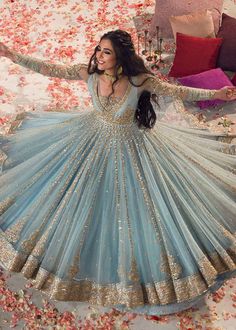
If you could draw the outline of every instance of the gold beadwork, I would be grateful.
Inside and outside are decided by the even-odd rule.
[[[81,79],[80,72],[81,68],[87,70],[88,65],[82,64],[77,64],[69,66],[48,63],[42,60],[37,59],[26,55],[19,54],[15,52],[14,51],[14,55],[13,62],[27,68],[39,73],[40,73],[46,76],[62,78],[70,80],[77,80]]]
[[[98,107],[100,111],[96,111],[96,116],[107,122],[113,123],[116,124],[131,124],[134,120],[135,109],[129,107],[125,110],[123,114],[119,116],[118,117],[117,112],[120,108],[126,101],[128,97],[131,90],[131,84],[129,84],[127,89],[123,96],[124,97],[118,97],[110,98],[102,96],[99,96],[97,92],[97,88],[98,80],[97,75],[94,75],[93,79],[93,84],[94,96],[96,104]]]
[[[20,271],[28,278],[34,276],[33,285],[48,294],[51,298],[59,300],[69,300],[88,301],[93,304],[101,304],[105,306],[120,304],[124,304],[128,307],[140,306],[146,304],[158,304],[163,305],[171,303],[187,301],[199,296],[207,290],[209,286],[214,284],[218,272],[212,266],[209,260],[205,257],[198,261],[202,274],[204,274],[205,281],[201,274],[197,273],[187,276],[179,278],[173,278],[157,282],[142,284],[129,285],[122,283],[113,283],[101,285],[92,281],[86,280],[74,281],[76,280],[64,280],[59,278],[45,269],[41,268],[38,269],[38,262],[35,257],[29,256],[26,262],[26,257],[22,254],[14,250],[0,233],[0,247],[2,252],[1,259],[9,270],[16,271]],[[222,270],[220,263],[222,259],[218,259],[217,266],[218,270]],[[215,259],[216,256],[214,252],[209,258]],[[33,275],[37,269],[36,277]],[[229,271],[228,267],[225,271]],[[235,267],[229,270],[235,269]]]

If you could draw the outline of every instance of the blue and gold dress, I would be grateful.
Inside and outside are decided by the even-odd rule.
[[[47,293],[52,299],[85,301],[104,306],[115,306],[121,309],[153,314],[168,314],[191,307],[207,292],[218,288],[224,280],[236,275],[236,208],[235,201],[236,179],[236,157],[234,153],[234,145],[218,141],[214,134],[205,129],[182,127],[177,127],[159,118],[153,129],[139,129],[134,119],[140,93],[145,89],[159,96],[157,114],[183,107],[179,97],[194,100],[211,98],[214,92],[171,85],[152,77],[139,88],[129,84],[123,97],[106,99],[98,94],[98,74],[91,74],[88,79],[88,88],[92,97],[93,109],[80,111],[76,113],[28,113],[15,133],[1,137],[2,172],[0,178],[0,260],[6,269],[22,273],[33,282],[35,287]],[[19,55],[16,62],[33,70],[53,76],[69,79],[79,79],[80,65],[64,68]],[[138,85],[138,76],[132,79]]]

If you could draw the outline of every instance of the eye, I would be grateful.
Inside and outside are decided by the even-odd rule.
[[[104,51],[104,53],[110,55],[111,53],[112,52],[106,51]]]
[[[100,51],[101,51],[101,50],[100,46],[97,46],[95,50],[97,51],[95,52]]]

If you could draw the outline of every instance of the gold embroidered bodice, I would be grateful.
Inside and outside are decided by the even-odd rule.
[[[107,122],[120,125],[129,124],[133,123],[134,119],[135,109],[136,111],[137,101],[134,96],[134,92],[133,87],[130,83],[126,91],[122,97],[117,97],[111,96],[109,97],[98,95],[98,75],[94,73],[88,80],[88,86],[93,100],[94,106],[97,111],[96,115],[101,119]]]

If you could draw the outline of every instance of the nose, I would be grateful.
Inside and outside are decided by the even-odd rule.
[[[102,60],[103,58],[103,52],[99,52],[101,53],[97,54],[97,58],[98,60]]]

